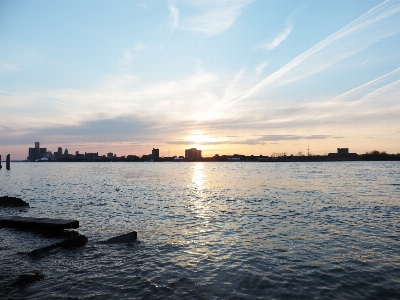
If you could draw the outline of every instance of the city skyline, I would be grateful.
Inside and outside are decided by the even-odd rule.
[[[264,154],[310,152],[317,155],[324,155],[339,147],[347,147],[358,153],[375,150],[400,153],[399,91],[400,87],[400,1],[343,1],[273,1],[249,0],[221,1],[74,1],[7,1],[0,2],[0,154],[11,154],[12,159],[27,159],[26,151],[37,139],[49,149],[66,148],[72,153],[81,149],[91,152],[146,155],[151,148],[160,149],[160,156],[181,156],[185,149],[200,148],[204,157],[218,154]]]
[[[193,148],[183,150],[185,155],[164,156],[160,156],[160,148],[153,148],[150,154],[139,155],[131,153],[132,154],[118,156],[116,153],[110,152],[103,154],[98,152],[83,152],[76,150],[74,154],[69,152],[65,147],[64,152],[61,146],[54,153],[49,149],[40,147],[40,142],[35,142],[34,147],[29,147],[27,161],[32,162],[55,161],[71,162],[72,161],[89,161],[94,162],[115,161],[113,162],[122,161],[128,162],[139,161],[158,161],[162,162],[167,161],[254,161],[262,162],[269,161],[348,161],[385,160],[400,161],[400,153],[395,154],[382,151],[375,150],[360,154],[349,151],[349,148],[337,148],[335,153],[334,151],[324,155],[316,155],[310,152],[308,147],[307,153],[300,152],[296,154],[284,153],[273,153],[270,155],[256,154],[246,155],[237,153],[233,154],[232,153],[216,154],[212,156],[203,157],[201,149]]]

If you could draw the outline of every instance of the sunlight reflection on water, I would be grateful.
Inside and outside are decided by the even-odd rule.
[[[1,214],[12,214],[80,219],[80,231],[90,237],[87,246],[77,251],[58,253],[34,262],[16,253],[48,244],[48,240],[25,233],[0,229],[2,241],[1,251],[3,268],[0,272],[0,283],[13,274],[34,269],[44,270],[46,279],[12,295],[23,298],[33,297],[47,299],[64,296],[76,297],[91,294],[98,298],[107,298],[111,295],[118,298],[237,298],[241,299],[286,298],[306,299],[317,298],[399,298],[400,258],[400,217],[399,198],[400,172],[398,163],[156,163],[123,163],[119,164],[99,163],[23,163],[14,165],[10,173],[0,173],[2,195],[19,196],[31,203],[31,208],[25,210],[1,209]],[[108,246],[95,244],[100,240],[131,230],[137,230],[140,242],[129,246]]]

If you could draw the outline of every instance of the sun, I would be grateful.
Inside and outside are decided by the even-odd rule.
[[[216,138],[214,138],[207,134],[202,133],[202,132],[197,131],[195,132],[194,132],[190,135],[186,137],[187,142],[191,142],[197,145],[203,145],[209,143],[215,142],[216,140]]]

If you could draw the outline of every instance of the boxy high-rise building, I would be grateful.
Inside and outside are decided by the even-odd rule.
[[[155,161],[159,160],[159,149],[157,148],[153,148],[152,151],[152,159]]]
[[[29,148],[28,159],[29,161],[33,162],[44,157],[46,157],[47,148],[40,148],[40,144],[39,142],[35,142],[35,148]]]
[[[202,155],[201,150],[197,150],[196,148],[192,148],[190,149],[186,149],[185,152],[185,159],[188,160],[198,160],[202,158]]]

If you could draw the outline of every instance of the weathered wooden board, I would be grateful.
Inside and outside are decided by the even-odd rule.
[[[0,227],[4,227],[15,228],[25,230],[35,229],[50,230],[59,230],[75,228],[79,228],[79,220],[54,219],[48,218],[34,218],[30,217],[10,216],[0,216]]]

